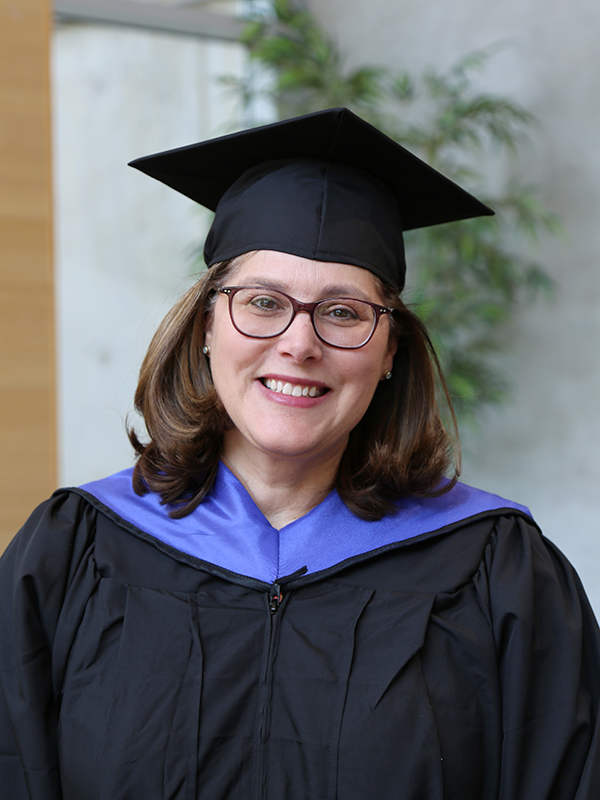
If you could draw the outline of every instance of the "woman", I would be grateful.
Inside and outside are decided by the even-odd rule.
[[[600,796],[600,634],[576,574],[564,558],[539,532],[525,508],[447,479],[449,443],[435,402],[434,361],[426,333],[398,298],[405,277],[401,230],[489,212],[484,206],[349,112],[339,108],[140,160],[135,165],[217,211],[205,250],[208,272],[171,311],[155,336],[141,370],[136,403],[146,422],[148,441],[130,435],[139,457],[135,468],[79,489],[61,490],[35,512],[2,559],[2,697],[0,763],[7,798],[43,800],[194,798],[245,800],[249,798],[423,800],[591,800]]]

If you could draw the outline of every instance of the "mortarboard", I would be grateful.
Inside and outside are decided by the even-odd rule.
[[[338,108],[318,112],[136,159],[129,164],[217,213],[206,240],[204,254],[207,266],[253,250],[265,249],[280,251],[320,261],[350,264],[368,269],[387,284],[402,289],[406,270],[402,231],[489,214],[493,211],[446,177],[348,109]]]

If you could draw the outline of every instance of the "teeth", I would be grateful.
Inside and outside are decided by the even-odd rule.
[[[288,382],[284,383],[273,379],[264,379],[263,384],[272,391],[286,395],[295,397],[308,396],[313,397],[321,396],[325,391],[315,386],[311,386],[293,385]]]

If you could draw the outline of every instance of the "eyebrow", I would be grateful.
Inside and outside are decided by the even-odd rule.
[[[360,299],[370,302],[379,302],[374,300],[361,289],[349,285],[341,284],[326,284],[319,292],[321,299],[340,297],[346,297]],[[251,276],[245,279],[245,285],[257,287],[279,291],[289,295],[289,289],[283,284],[275,279],[256,276]]]

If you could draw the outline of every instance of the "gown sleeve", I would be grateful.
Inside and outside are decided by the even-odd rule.
[[[85,596],[92,590],[93,578],[89,554],[93,545],[94,511],[77,496],[63,492],[57,494],[37,509],[9,546],[0,560],[0,783],[2,795],[13,800],[60,800],[61,792],[57,751],[57,704],[62,677],[61,672],[68,650],[65,629],[77,624],[75,617],[84,612]],[[66,655],[61,664],[61,650]]]
[[[492,628],[496,644],[502,700],[503,740],[499,800],[598,800],[600,796],[600,630],[576,572],[563,555],[524,519],[502,518],[486,552],[476,583],[481,604]]]

